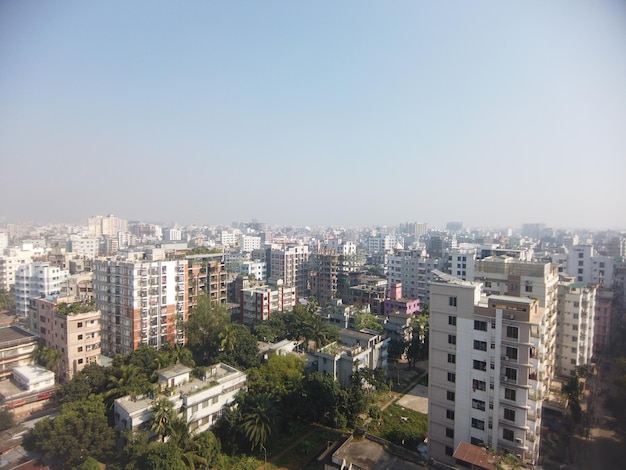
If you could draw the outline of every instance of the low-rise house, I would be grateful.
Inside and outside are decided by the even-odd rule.
[[[221,362],[208,368],[205,377],[201,379],[190,377],[191,368],[178,364],[158,371],[158,382],[160,389],[159,393],[139,396],[127,396],[114,400],[114,417],[116,427],[121,430],[137,430],[148,429],[153,416],[153,407],[159,399],[165,397],[170,400],[174,412],[185,419],[192,433],[199,433],[211,428],[220,416],[224,409],[231,405],[240,389],[244,388],[247,380],[246,374]]]
[[[381,334],[345,329],[340,329],[340,340],[325,346],[315,353],[317,361],[317,371],[322,374],[330,374],[343,386],[349,385],[351,377],[355,370],[367,367],[372,369],[381,368],[387,368],[388,346],[390,339]]]

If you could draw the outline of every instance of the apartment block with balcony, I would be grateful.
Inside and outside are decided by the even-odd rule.
[[[63,284],[69,275],[69,272],[52,265],[48,262],[36,262],[20,266],[17,271],[15,277],[15,285],[14,289],[16,302],[16,315],[30,319],[30,301],[33,299],[44,297],[61,293]]]
[[[173,404],[173,411],[187,422],[192,433],[200,433],[212,427],[222,414],[223,410],[233,404],[236,396],[241,389],[245,388],[247,378],[245,373],[225,364],[220,363],[207,368],[206,376],[201,379],[192,377],[190,368],[177,364],[158,371],[158,383],[160,387],[160,393],[137,396],[125,396],[114,401],[114,418],[115,426],[120,430],[130,430],[134,431],[149,429],[149,425],[153,415],[152,409],[160,398],[166,398]]]
[[[284,285],[281,279],[276,280],[271,280],[269,284],[261,286],[242,289],[240,295],[240,321],[245,324],[252,325],[267,320],[275,312],[292,310],[297,303],[296,290],[295,286],[289,287]]]
[[[287,244],[283,246],[277,245],[272,246],[269,256],[270,262],[268,276],[277,279],[282,279],[286,287],[296,287],[298,296],[305,295],[308,290],[308,277],[306,267],[309,257],[309,251],[308,246],[296,244]]]
[[[31,356],[39,341],[38,337],[31,333],[24,330],[17,326],[0,327],[0,381],[9,378],[13,369],[30,364],[32,360]]]
[[[380,368],[388,369],[388,345],[391,339],[384,335],[346,329],[340,329],[340,340],[332,343],[318,350],[315,354],[318,373],[332,375],[342,386],[348,386],[354,371],[366,367],[373,369]]]
[[[525,463],[537,464],[539,455],[540,431],[542,402],[548,390],[548,368],[546,364],[547,345],[545,341],[548,327],[545,321],[545,311],[536,299],[495,295],[487,297],[482,294],[480,283],[450,280],[431,284],[429,364],[429,456],[454,466],[453,452],[463,442],[509,452],[520,457]]]
[[[590,285],[580,282],[572,282],[574,278],[563,277],[558,287],[558,310],[557,331],[556,374],[562,377],[575,376],[577,366],[589,364],[593,355],[594,324],[596,289],[595,285]]]
[[[153,261],[103,258],[94,261],[94,295],[97,309],[102,312],[102,352],[107,355],[128,354],[142,344],[159,348],[167,344],[184,344],[184,323],[187,317],[187,280],[188,260],[164,261]]]
[[[87,364],[98,363],[101,352],[101,313],[96,310],[94,301],[77,301],[73,298],[66,298],[54,296],[43,299],[34,299],[35,320],[38,327],[38,333],[45,346],[54,349],[60,353],[60,361],[58,367],[58,377],[61,382],[69,382],[75,374],[84,368]]]
[[[594,323],[593,354],[596,355],[602,354],[608,348],[611,331],[613,306],[614,291],[600,288],[596,291],[595,314]]]
[[[223,254],[219,253],[212,254],[190,255],[185,258],[188,263],[188,295],[189,311],[191,312],[197,304],[197,297],[202,294],[206,294],[212,302],[226,303],[227,299],[227,291],[228,275],[225,267]]]

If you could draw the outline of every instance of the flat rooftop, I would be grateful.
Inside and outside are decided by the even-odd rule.
[[[11,343],[18,344],[22,342],[29,342],[38,339],[35,335],[15,326],[9,326],[0,328],[0,347],[7,347],[11,345]]]
[[[397,453],[388,451],[397,447],[385,441],[367,437],[354,439],[351,435],[339,448],[333,455],[333,463],[340,461],[345,461],[348,466],[352,465],[362,469],[373,470],[378,469],[401,470],[423,470],[427,468],[424,464],[422,464],[418,455],[407,450],[399,448]]]

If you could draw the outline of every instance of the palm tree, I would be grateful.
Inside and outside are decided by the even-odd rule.
[[[337,339],[338,337],[338,330],[336,326],[331,325],[323,318],[314,314],[310,314],[306,319],[304,327],[304,335],[307,341],[307,346],[310,341],[314,341],[316,350]]]
[[[60,352],[53,348],[48,347],[40,343],[39,342],[31,354],[31,359],[36,363],[53,372],[58,373],[58,367],[61,356]]]
[[[172,431],[171,425],[176,418],[174,414],[172,403],[166,398],[162,398],[155,402],[152,408],[153,416],[151,422],[150,429],[161,437],[162,441],[165,442],[166,436],[170,435]]]
[[[112,372],[114,373],[109,377],[105,397],[110,407],[114,399],[130,394],[137,394],[147,390],[151,385],[143,373],[136,365],[130,364],[124,364]]]
[[[235,347],[237,346],[236,341],[236,333],[235,329],[231,323],[229,323],[223,326],[223,330],[219,333],[218,338],[220,342],[220,347],[219,351],[228,354],[234,351]]]
[[[244,405],[244,409],[242,413],[242,421],[241,428],[245,437],[251,443],[251,450],[266,444],[277,423],[278,414],[278,410],[275,403],[267,392],[250,397]]]

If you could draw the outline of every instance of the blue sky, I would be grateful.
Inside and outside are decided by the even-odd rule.
[[[460,219],[468,226],[517,226],[525,222],[542,222],[559,227],[626,228],[625,190],[626,158],[626,3],[621,1],[423,2],[153,1],[124,2],[10,1],[0,2],[0,216],[9,221],[85,222],[89,215],[111,213],[134,220],[219,224],[256,219],[274,224],[323,225],[391,225],[406,221],[424,221],[434,226]]]

